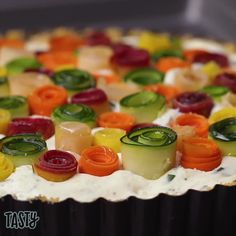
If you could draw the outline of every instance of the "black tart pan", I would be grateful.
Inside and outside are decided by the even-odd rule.
[[[131,197],[126,200],[118,202],[113,202],[103,199],[99,199],[90,203],[81,203],[71,199],[56,203],[50,203],[39,200],[27,201],[19,201],[14,199],[8,195],[0,199],[0,236],[102,236],[199,236],[236,236],[236,186],[229,187],[225,186],[217,185],[213,190],[203,192],[191,190],[180,196],[173,196],[162,194],[150,200],[143,200]],[[6,228],[6,216],[3,214],[10,211],[18,213],[21,211],[36,211],[39,218],[35,229],[24,228],[20,229]]]

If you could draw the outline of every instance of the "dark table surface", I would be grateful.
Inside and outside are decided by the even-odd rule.
[[[176,33],[192,33],[197,35],[215,37],[219,39],[236,41],[236,32],[235,28],[236,20],[236,16],[234,13],[236,9],[236,0],[171,0],[80,0],[43,0],[39,1],[25,0],[0,0],[0,32],[12,28],[21,28],[30,32],[42,29],[47,29],[59,26],[73,26],[78,28],[89,27],[93,27],[100,28],[108,26],[120,26],[125,28],[138,27],[143,27],[151,29],[168,31]]]

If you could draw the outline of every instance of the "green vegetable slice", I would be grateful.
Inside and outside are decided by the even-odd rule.
[[[21,58],[15,59],[9,62],[6,66],[8,73],[13,74],[17,74],[22,72],[27,69],[36,69],[42,67],[41,63],[36,59],[34,58],[30,58],[25,57]]]
[[[16,167],[23,165],[31,165],[36,162],[41,155],[47,150],[47,146],[46,143],[41,136],[32,134],[26,134],[28,135],[19,134],[21,135],[9,136],[11,137],[6,137],[0,140],[1,150],[9,159],[11,159]]]
[[[65,105],[64,105],[55,109],[52,114],[52,119],[57,123],[65,122],[66,121],[77,121],[82,123],[86,123],[88,125],[92,128],[94,128],[96,125],[96,113],[89,107],[85,105],[79,104],[67,104]]]
[[[25,117],[29,115],[29,110],[27,100],[25,97],[21,96],[3,96],[5,97],[0,97],[0,108],[4,109],[9,110],[12,116],[12,118],[21,117]]]
[[[154,52],[152,55],[152,60],[155,62],[159,60],[160,58],[165,57],[177,57],[183,59],[184,59],[184,56],[182,52],[183,51],[177,50],[167,49],[169,50],[163,50]]]
[[[164,74],[152,68],[138,68],[140,69],[136,69],[128,73],[124,78],[125,82],[130,82],[143,86],[159,83],[163,82],[164,78]]]
[[[68,90],[71,94],[72,95],[79,92],[96,86],[96,82],[94,77],[90,74],[87,72],[81,70],[75,69],[71,69],[69,70],[65,70],[57,72],[56,72],[52,78],[53,82],[57,85],[61,86]]]
[[[236,147],[235,149],[236,141],[236,118],[234,117],[230,118],[227,118],[211,125],[209,129],[210,135],[210,136],[217,144],[223,153],[225,155],[229,155],[236,156]]]
[[[140,91],[142,92],[135,93],[123,98],[120,102],[121,110],[121,112],[127,113],[132,115],[135,116],[137,124],[138,123],[147,122],[151,122],[159,116],[164,111],[166,102],[164,96],[152,92],[146,91]]]
[[[137,129],[123,137],[122,137],[121,141],[127,144],[143,146],[143,145],[148,146],[162,146],[169,145],[174,142],[175,142],[177,137],[175,132],[171,129],[166,127],[158,126],[156,127],[149,127]]]
[[[223,86],[208,86],[204,87],[201,91],[207,94],[213,98],[213,99],[218,100],[223,96],[227,94],[230,90],[227,88]]]
[[[149,179],[156,179],[165,173],[175,165],[176,147],[177,134],[169,128],[165,127],[158,126],[156,127],[151,127],[141,128],[129,133],[121,138],[122,148],[121,146],[121,151],[124,169],[129,170],[137,174]]]

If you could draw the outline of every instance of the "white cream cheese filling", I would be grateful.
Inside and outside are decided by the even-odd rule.
[[[182,195],[190,189],[202,191],[206,191],[213,188],[217,184],[227,184],[236,180],[236,157],[224,157],[222,164],[215,170],[208,172],[199,171],[197,170],[185,169],[180,166],[171,170],[157,180],[148,180],[140,176],[134,174],[128,171],[122,170],[115,172],[111,176],[99,177],[79,173],[67,181],[56,183],[48,181],[34,174],[30,165],[24,166],[16,168],[16,171],[8,178],[4,181],[0,183],[0,197],[9,194],[15,197],[19,200],[28,200],[42,196],[48,198],[56,199],[60,201],[70,198],[82,202],[91,202],[99,198],[103,198],[112,201],[119,201],[124,200],[131,196],[134,196],[141,199],[149,199],[159,195],[160,193],[164,193],[172,195]],[[170,181],[167,179],[169,174],[176,176]]]

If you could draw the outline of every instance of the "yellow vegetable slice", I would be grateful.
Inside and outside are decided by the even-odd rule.
[[[169,49],[171,46],[171,40],[168,34],[157,34],[150,32],[143,32],[140,37],[139,46],[144,49],[145,49],[151,53],[156,52],[154,51]]]
[[[119,151],[120,153],[121,145],[120,138],[124,136],[126,133],[124,130],[116,128],[104,128],[104,129],[97,131],[94,135],[94,145],[101,146],[103,145],[104,146],[110,147],[114,151],[118,153]]]
[[[13,172],[14,170],[14,165],[12,161],[6,158],[4,154],[2,153],[0,153],[0,181],[2,181],[9,177]]]
[[[228,118],[232,117],[236,117],[236,108],[234,107],[228,107],[224,108],[212,114],[209,119],[209,123],[212,124],[225,119]]]
[[[5,134],[7,130],[9,124],[11,120],[11,114],[8,110],[2,109],[0,109],[0,134]]]
[[[207,63],[201,68],[202,72],[203,72],[211,79],[212,79],[217,75],[221,73],[222,71],[219,65],[216,63],[212,61],[211,61]]]

